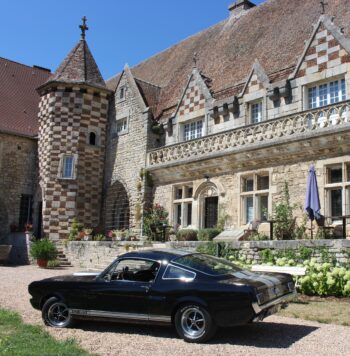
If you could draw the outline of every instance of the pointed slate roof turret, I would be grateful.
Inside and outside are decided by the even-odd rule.
[[[45,84],[38,89],[40,90],[46,87],[50,84],[56,83],[71,84],[84,84],[98,88],[108,90],[97,65],[85,39],[85,31],[88,29],[86,25],[86,18],[83,16],[83,25],[79,26],[82,32],[80,41],[76,45],[70,52]]]

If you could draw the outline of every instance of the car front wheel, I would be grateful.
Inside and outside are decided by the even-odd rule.
[[[68,306],[64,302],[59,299],[55,297],[52,297],[47,300],[43,306],[42,311],[42,317],[45,324],[49,326],[59,328],[63,328],[71,326],[73,321]]]
[[[175,315],[175,325],[177,332],[181,338],[188,342],[204,342],[210,339],[214,334],[216,330],[216,327],[212,318],[206,309],[198,305],[186,305],[178,310]]]

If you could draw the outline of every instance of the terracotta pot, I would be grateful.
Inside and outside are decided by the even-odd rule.
[[[41,268],[47,268],[48,262],[48,260],[38,259],[37,261],[37,265]]]

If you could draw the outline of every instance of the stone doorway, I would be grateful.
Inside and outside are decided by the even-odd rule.
[[[218,221],[218,196],[214,196],[216,197],[207,197],[205,198],[204,217],[204,227],[207,228],[212,228],[216,226]]]

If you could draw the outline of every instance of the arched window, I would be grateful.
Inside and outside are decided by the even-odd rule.
[[[129,201],[126,189],[124,187],[121,183],[117,181],[110,187],[107,195],[106,204],[106,230],[125,230],[129,229],[130,211]]]
[[[89,144],[95,146],[97,144],[96,139],[96,133],[94,132],[90,132],[89,137]]]

